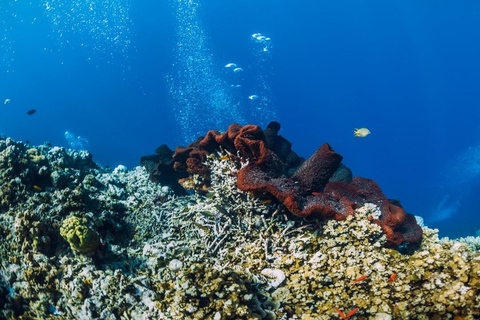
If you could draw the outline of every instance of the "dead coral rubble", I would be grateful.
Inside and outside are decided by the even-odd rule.
[[[381,213],[380,218],[371,220],[380,226],[387,237],[387,246],[398,246],[406,242],[411,243],[419,242],[422,237],[422,229],[416,222],[414,216],[406,213],[401,206],[390,203],[373,180],[357,177],[351,178],[348,168],[340,164],[343,157],[335,152],[327,143],[323,144],[306,162],[291,150],[291,144],[277,133],[281,127],[277,122],[271,122],[265,131],[255,125],[241,126],[237,124],[231,125],[225,133],[212,130],[186,147],[177,147],[173,157],[173,166],[164,166],[165,160],[160,161],[153,171],[150,163],[147,167],[153,179],[160,175],[159,171],[163,171],[165,175],[170,175],[172,167],[176,172],[201,175],[206,183],[198,189],[207,191],[209,170],[204,164],[207,155],[223,149],[239,157],[238,162],[248,160],[248,164],[239,170],[237,184],[239,189],[250,192],[259,197],[272,196],[285,205],[291,213],[300,217],[304,217],[341,220],[354,213],[355,209],[367,203],[374,203],[379,206]]]

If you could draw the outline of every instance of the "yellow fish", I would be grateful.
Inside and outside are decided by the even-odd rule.
[[[357,137],[361,137],[363,138],[370,134],[371,134],[370,130],[366,128],[359,128],[361,129],[355,128],[354,131],[354,136]]]

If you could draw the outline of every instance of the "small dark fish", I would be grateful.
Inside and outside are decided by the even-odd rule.
[[[201,214],[206,217],[212,217],[215,215],[211,213],[212,212],[202,211]]]
[[[230,216],[230,215],[226,209],[219,205],[215,205],[215,207],[218,211],[226,216]]]
[[[195,225],[201,229],[208,233],[211,233],[211,230],[205,226],[196,222],[193,222],[194,224]]]
[[[36,113],[36,109],[32,109],[27,111],[27,115],[34,115],[32,114]]]
[[[210,192],[206,194],[206,197],[209,198],[214,198],[212,197],[216,194],[214,192]]]

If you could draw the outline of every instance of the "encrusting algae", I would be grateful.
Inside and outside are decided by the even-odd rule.
[[[236,173],[241,166],[225,153],[209,155],[206,164],[211,171],[208,194],[195,193],[181,197],[172,196],[170,188],[149,182],[145,169],[106,171],[95,165],[88,153],[43,146],[32,147],[6,138],[0,138],[0,315],[2,319],[333,319],[474,319],[480,317],[480,254],[462,242],[438,239],[437,231],[424,227],[423,242],[413,251],[395,250],[384,246],[386,239],[380,227],[369,221],[381,214],[375,204],[366,204],[344,220],[317,221],[292,217],[284,207],[275,201],[261,200],[239,190],[236,184]],[[191,180],[200,185],[202,177],[196,176]],[[62,184],[52,180],[63,176]]]

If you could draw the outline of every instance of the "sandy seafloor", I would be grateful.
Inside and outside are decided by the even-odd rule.
[[[368,217],[380,214],[374,204],[367,204],[344,221],[315,221],[293,217],[280,204],[256,199],[237,188],[235,174],[237,167],[232,161],[211,156],[206,164],[211,169],[212,187],[206,195],[196,193],[176,198],[169,188],[149,181],[149,175],[142,166],[129,170],[121,166],[111,170],[96,166],[90,153],[45,145],[33,146],[1,137],[0,146],[0,319],[403,319],[480,319],[480,242],[478,238],[450,240],[438,238],[437,231],[424,226],[424,236],[420,247],[413,252],[384,248],[385,238],[378,226],[369,222]]]

